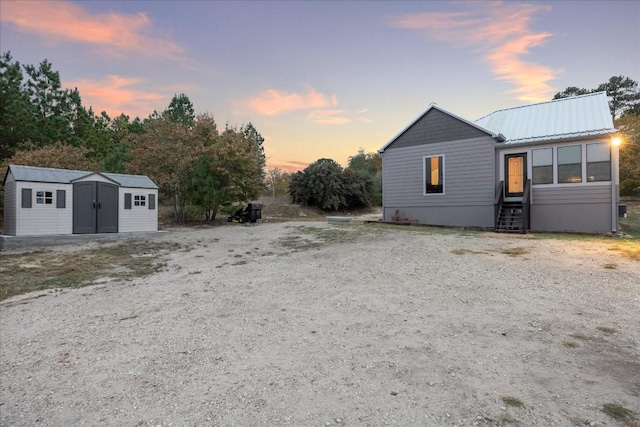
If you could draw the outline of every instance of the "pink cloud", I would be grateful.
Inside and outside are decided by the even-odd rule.
[[[106,111],[112,118],[124,113],[133,118],[137,116],[145,118],[161,105],[167,106],[170,100],[167,96],[159,93],[137,89],[136,85],[144,84],[144,79],[110,75],[100,81],[95,81],[86,79],[68,82],[63,85],[72,88],[77,87],[82,97],[83,105],[92,107],[95,113]]]
[[[280,161],[280,163],[273,163],[267,162],[267,168],[270,169],[277,168],[284,172],[289,173],[294,173],[303,170],[311,164],[307,162],[293,161],[283,161],[285,162]]]
[[[552,10],[547,5],[499,2],[468,2],[463,4],[476,8],[470,11],[446,13],[427,13],[400,16],[393,19],[390,24],[399,27],[419,31],[432,39],[452,43],[457,46],[475,47],[490,65],[491,71],[498,79],[508,81],[516,87],[510,92],[517,93],[520,100],[535,101],[547,99],[554,93],[554,88],[549,84],[559,71],[546,66],[525,61],[523,57],[533,48],[540,46],[553,35],[546,32],[536,32],[529,27],[536,13]]]
[[[344,124],[349,123],[353,120],[344,116],[345,110],[340,109],[334,110],[318,110],[311,112],[308,116],[311,121],[317,124]]]
[[[256,112],[268,116],[275,116],[293,111],[306,109],[319,108],[338,105],[336,95],[328,96],[319,92],[312,88],[309,88],[306,93],[300,93],[280,91],[272,89],[263,92],[257,96],[243,103]]]
[[[183,52],[183,48],[177,44],[169,40],[156,37],[152,34],[152,23],[146,14],[142,13],[134,14],[92,14],[79,5],[64,1],[3,1],[2,6],[2,12],[0,20],[14,25],[24,32],[36,34],[50,41],[59,42],[75,42],[101,46],[108,49],[114,54],[121,54],[126,52],[160,57],[179,58]]]

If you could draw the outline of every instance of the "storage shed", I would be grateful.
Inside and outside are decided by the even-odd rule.
[[[14,165],[10,165],[3,180],[4,190],[4,234],[15,236],[108,233],[148,231],[157,231],[158,227],[157,198],[158,186],[146,176],[59,169]]]

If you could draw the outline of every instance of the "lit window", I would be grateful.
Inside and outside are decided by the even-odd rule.
[[[604,181],[611,181],[611,171],[610,152],[608,144],[604,143],[595,143],[593,144],[587,144],[586,148],[587,160],[587,182]]]
[[[558,183],[578,183],[582,182],[582,148],[579,144],[574,146],[560,147],[557,149],[558,163]]]
[[[442,156],[424,157],[424,168],[425,186],[424,190],[425,194],[444,193],[444,157]]]
[[[135,195],[134,198],[134,206],[146,206],[146,196],[142,195]]]
[[[36,204],[46,204],[50,205],[53,204],[53,193],[50,191],[37,191],[36,194]]]
[[[553,183],[553,148],[544,148],[542,149],[536,149],[532,150],[532,184],[549,184]]]

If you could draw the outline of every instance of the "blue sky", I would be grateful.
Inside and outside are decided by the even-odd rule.
[[[554,93],[570,86],[593,88],[617,74],[640,80],[640,1],[575,1],[529,2],[467,1],[445,2],[325,1],[246,2],[238,1],[86,1],[82,2],[2,1],[0,5],[0,49],[24,64],[37,64],[46,58],[61,75],[65,87],[78,87],[84,103],[98,112],[105,110],[113,117],[122,113],[143,118],[155,110],[163,110],[176,93],[187,93],[198,113],[211,113],[219,124],[239,125],[251,121],[264,136],[268,167],[296,170],[320,158],[332,158],[344,165],[361,148],[371,152],[380,148],[434,102],[460,116],[473,120],[494,110],[551,99]]]

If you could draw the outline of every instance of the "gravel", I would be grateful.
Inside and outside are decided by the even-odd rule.
[[[123,281],[103,278],[87,288],[59,290],[21,296],[0,302],[0,426],[202,426],[322,426],[449,425],[488,426],[520,424],[525,426],[618,425],[601,408],[612,402],[640,415],[640,265],[597,240],[549,239],[489,233],[424,232],[420,227],[383,228],[373,225],[335,226],[320,222],[232,225],[199,229],[174,229],[151,239],[178,242],[186,248],[169,254],[165,270],[145,278]]]

